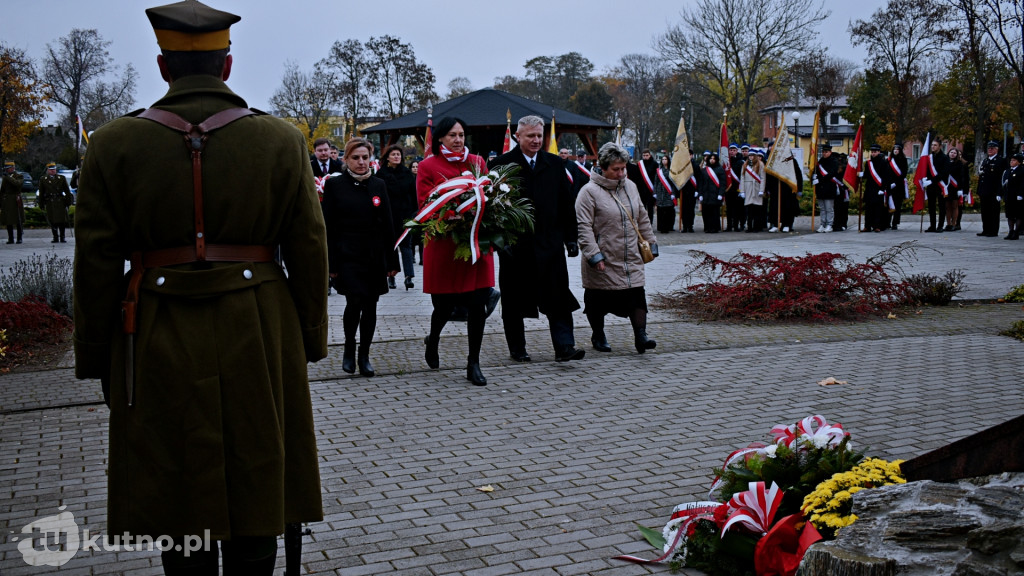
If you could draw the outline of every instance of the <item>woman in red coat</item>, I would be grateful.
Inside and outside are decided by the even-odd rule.
[[[486,380],[480,369],[479,356],[486,318],[485,307],[494,286],[493,254],[484,254],[473,264],[455,257],[455,243],[449,238],[424,238],[423,259],[423,291],[431,295],[433,307],[430,332],[426,339],[425,359],[428,365],[435,369],[439,367],[438,345],[441,332],[458,304],[468,308],[468,327],[469,351],[467,359],[466,376],[474,385],[486,385]],[[436,186],[467,171],[487,172],[486,164],[483,158],[469,153],[465,145],[465,123],[458,118],[444,117],[434,128],[431,145],[434,154],[420,163],[416,181],[418,201],[421,207]]]

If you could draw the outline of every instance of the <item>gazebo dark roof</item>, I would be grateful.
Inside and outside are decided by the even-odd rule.
[[[445,116],[454,115],[467,122],[465,128],[470,137],[477,141],[475,145],[487,144],[492,148],[503,140],[507,120],[506,111],[510,112],[513,133],[519,118],[529,115],[539,115],[548,124],[554,110],[557,134],[577,133],[593,154],[595,150],[597,130],[613,130],[614,125],[550,106],[497,89],[485,88],[433,105],[433,117],[435,121]],[[404,116],[361,130],[362,134],[381,134],[383,143],[385,135],[389,144],[396,142],[401,135],[414,135],[422,139],[427,125],[427,109],[421,109]]]

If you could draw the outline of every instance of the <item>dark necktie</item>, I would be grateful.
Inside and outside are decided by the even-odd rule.
[[[535,168],[535,161],[536,160],[532,159],[530,161],[530,166],[531,170],[534,170]]]
[[[322,172],[325,176],[328,172],[328,165],[327,163],[323,163],[322,166]]]

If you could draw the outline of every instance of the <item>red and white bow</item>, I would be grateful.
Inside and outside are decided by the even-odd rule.
[[[764,482],[749,482],[747,491],[734,494],[728,503],[729,507],[729,514],[721,532],[721,537],[734,524],[741,524],[757,534],[765,534],[772,525],[778,508],[782,501],[783,493],[775,482],[767,490]]]
[[[428,202],[418,214],[412,219],[416,222],[421,222],[435,216],[448,202],[470,192],[471,196],[456,207],[456,214],[463,214],[475,208],[470,236],[471,261],[474,265],[481,256],[479,244],[479,230],[486,203],[485,188],[493,183],[489,174],[485,174],[476,179],[470,171],[465,171],[458,177],[445,181],[434,188],[428,196]],[[409,232],[408,227],[398,239],[395,244],[396,249]]]
[[[819,448],[838,445],[848,433],[843,430],[841,424],[828,424],[825,418],[819,414],[805,418],[796,424],[788,426],[780,424],[773,427],[769,433],[775,438],[776,443],[791,447],[796,441],[807,442]]]

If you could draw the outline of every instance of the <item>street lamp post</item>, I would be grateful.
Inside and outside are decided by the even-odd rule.
[[[794,125],[794,148],[800,148],[799,135],[799,122],[800,114],[798,110],[795,110],[791,115]]]

